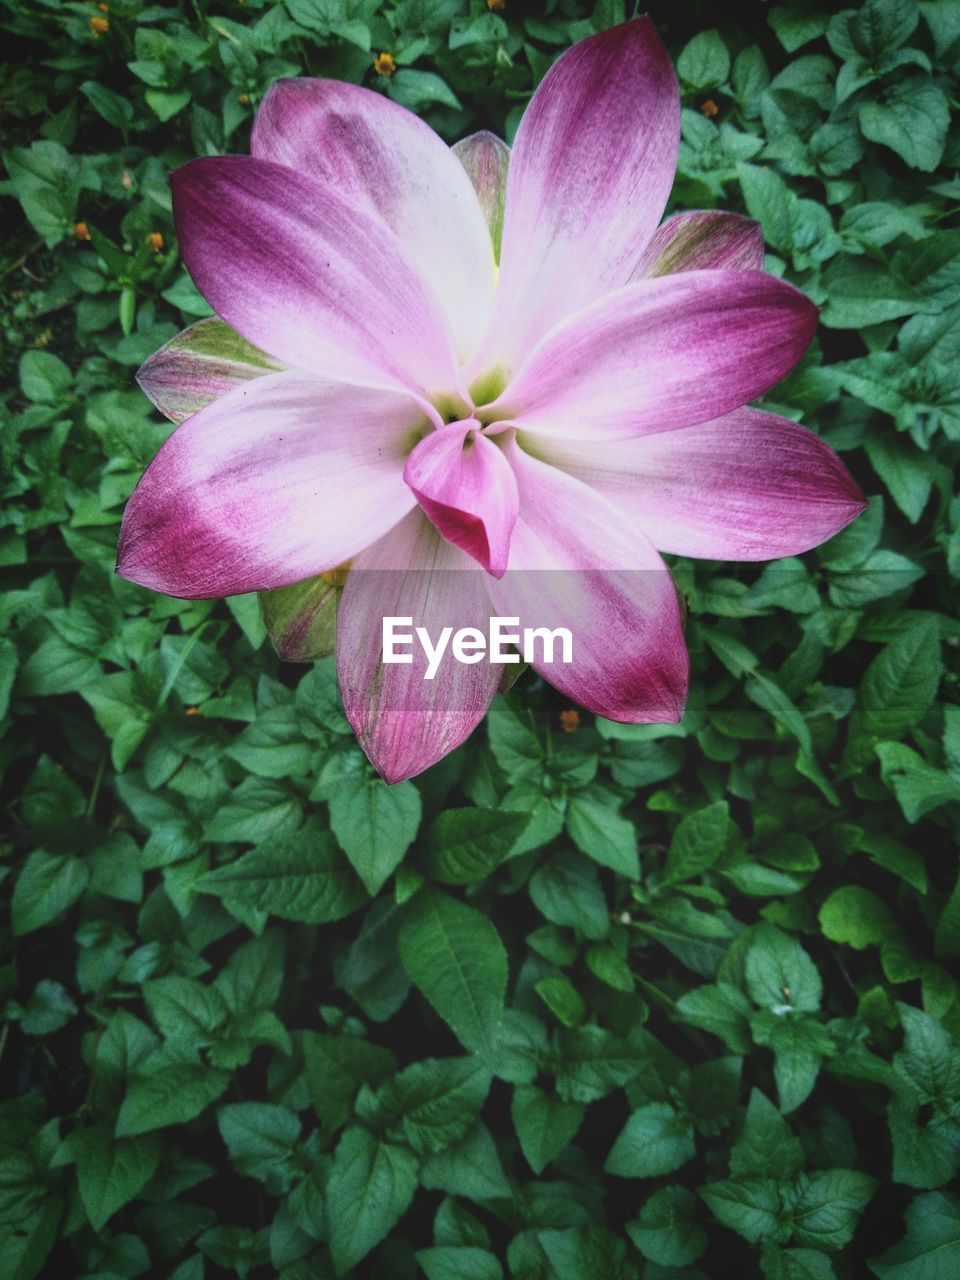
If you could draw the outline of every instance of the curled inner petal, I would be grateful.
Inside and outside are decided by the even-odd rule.
[[[416,445],[405,463],[404,478],[426,514],[443,537],[466,552],[495,577],[500,578],[506,570],[512,532],[518,515],[518,490],[512,468],[499,445],[484,433],[479,422],[472,418],[429,433]]]

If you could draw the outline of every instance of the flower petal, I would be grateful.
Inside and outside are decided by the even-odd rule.
[[[277,655],[284,661],[308,662],[333,654],[335,647],[336,624],[340,599],[346,574],[346,570],[335,570],[294,584],[260,592],[259,601],[261,615]]]
[[[283,362],[320,375],[408,388],[422,395],[448,391],[457,386],[458,370],[448,325],[438,303],[406,260],[395,237],[381,223],[323,185],[288,168],[249,157],[229,156],[197,159],[172,174],[174,213],[183,259],[202,294],[221,317],[249,341]]]
[[[403,461],[412,435],[425,424],[421,412],[409,397],[390,391],[334,384],[292,370],[243,384],[195,414],[173,433],[145,472],[128,503],[121,529],[117,569],[121,575],[156,591],[187,598],[218,597],[286,585],[338,566],[390,529],[412,507],[414,499],[402,480]]]
[[[473,186],[490,233],[495,260],[499,262],[510,150],[506,143],[489,131],[479,131],[453,145],[452,152],[463,166]]]
[[[333,80],[299,78],[276,81],[264,98],[252,129],[251,155],[279,163],[315,179],[363,212],[382,221],[400,240],[408,256],[445,307],[462,359],[470,355],[484,332],[493,305],[494,277],[490,238],[471,183],[442,139],[413,113],[374,91]],[[378,280],[374,274],[370,287],[392,293],[390,276]]]
[[[802,293],[782,280],[758,271],[690,271],[634,283],[610,294],[561,324],[541,343],[497,401],[483,414],[515,422],[518,427],[557,436],[615,439],[687,426],[720,416],[758,396],[780,380],[799,361],[816,328],[817,310]]]
[[[491,597],[499,615],[519,618],[521,627],[567,628],[572,634],[572,663],[532,661],[532,665],[556,688],[587,709],[611,719],[633,723],[671,723],[680,720],[687,692],[688,664],[677,594],[667,568],[643,534],[615,507],[578,480],[527,455],[514,442],[511,453],[520,493],[520,515],[514,532],[509,569],[501,581],[488,583]]]
[[[241,382],[281,370],[283,365],[249,343],[216,316],[192,324],[154,353],[139,369],[136,376],[140,387],[158,409],[173,421],[179,423]]]
[[[660,550],[694,557],[739,560],[765,560],[802,553],[834,536],[863,510],[867,501],[838,457],[821,439],[797,423],[771,413],[745,407],[716,420],[683,429],[614,442],[537,442],[541,457],[588,484],[624,512]]]
[[[559,320],[627,281],[660,219],[673,182],[679,138],[680,103],[675,75],[668,55],[649,17],[643,17],[577,43],[556,61],[538,87],[523,116],[511,151],[501,254],[501,277],[490,337],[471,369],[471,378],[500,363],[508,369]]]
[[[739,214],[716,211],[681,212],[666,220],[654,233],[632,275],[633,280],[698,269],[762,270],[764,265],[764,244],[762,227],[759,223]]]
[[[356,558],[348,576],[340,606],[337,635],[337,670],[346,715],[371,763],[389,783],[420,773],[463,742],[485,715],[504,670],[484,660],[468,666],[446,655],[432,680],[424,679],[426,660],[419,644],[410,646],[411,663],[400,665],[383,663],[383,618],[410,618],[437,642],[442,629],[474,626],[486,633],[491,609],[485,585],[491,581],[465,553],[442,538],[421,511],[414,511],[377,543]]]
[[[450,425],[428,433],[415,447],[406,462],[404,478],[429,518],[442,536],[465,551],[496,577],[501,577],[507,566],[511,534],[517,517],[518,501],[516,481],[511,467],[500,446],[477,429],[479,424],[469,421]]]

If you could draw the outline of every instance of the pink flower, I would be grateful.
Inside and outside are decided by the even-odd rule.
[[[862,495],[831,449],[794,421],[744,406],[782,378],[799,360],[815,331],[816,309],[797,289],[764,271],[761,228],[743,217],[715,212],[679,214],[659,225],[675,172],[680,102],[670,60],[647,17],[583,41],[558,59],[531,99],[511,150],[484,132],[450,149],[422,121],[377,93],[329,80],[282,80],[267,94],[255,122],[250,156],[196,159],[173,176],[174,211],[184,262],[218,317],[192,326],[148,361],[138,376],[145,391],[179,426],[152,462],[129,502],[121,532],[118,571],[133,581],[178,597],[212,597],[283,587],[349,563],[337,627],[338,672],[346,713],[371,761],[391,781],[418,773],[464,740],[489,707],[503,668],[449,662],[428,682],[420,662],[386,667],[381,660],[382,616],[411,616],[435,635],[443,625],[487,627],[489,615],[518,616],[522,626],[567,626],[578,639],[573,663],[544,666],[541,672],[573,702],[612,719],[642,723],[680,719],[689,670],[677,595],[659,553],[756,561],[800,553],[832,536],[864,508]]]

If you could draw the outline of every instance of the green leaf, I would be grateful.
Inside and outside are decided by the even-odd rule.
[[[714,1182],[702,1188],[699,1193],[719,1222],[735,1231],[750,1243],[767,1240],[783,1243],[790,1237],[790,1228],[781,1221],[782,1206],[777,1184],[773,1178],[758,1177]]]
[[[676,1011],[683,1019],[720,1037],[732,1052],[747,1053],[751,1046],[749,1023],[751,1007],[747,999],[739,989],[727,983],[697,987],[683,994],[676,1003]]]
[[[894,1056],[894,1067],[912,1091],[916,1091],[920,1101],[924,1103],[960,1101],[960,1050],[942,1025],[935,1019],[921,1010],[905,1003],[899,1003],[898,1010],[904,1033],[903,1048]]]
[[[265,1181],[276,1175],[277,1166],[289,1160],[300,1134],[300,1122],[294,1113],[281,1106],[256,1102],[228,1104],[220,1107],[217,1114],[218,1127],[233,1162],[240,1173]]]
[[[156,1139],[136,1138],[114,1138],[107,1124],[99,1124],[93,1127],[77,1129],[69,1136],[64,1145],[69,1158],[76,1163],[80,1196],[91,1225],[98,1233],[110,1218],[139,1193],[153,1175],[159,1163],[160,1147]]]
[[[557,1019],[565,1026],[572,1027],[577,1026],[585,1020],[587,1012],[586,1004],[574,986],[567,978],[560,976],[552,976],[542,979],[536,983],[534,989]]]
[[[566,1102],[533,1086],[520,1086],[514,1090],[511,1108],[511,1116],[525,1159],[537,1176],[561,1153],[574,1138],[583,1120],[585,1109],[581,1104]]]
[[[728,805],[725,801],[721,801],[686,816],[677,827],[671,840],[665,865],[660,879],[662,884],[675,884],[694,878],[713,865],[724,852],[731,827]]]
[[[507,976],[507,955],[494,925],[481,912],[429,886],[421,890],[411,902],[399,934],[400,958],[412,981],[469,1051],[492,1052],[503,1011]]]
[[[852,1239],[860,1213],[873,1196],[878,1180],[866,1174],[845,1169],[830,1169],[808,1173],[800,1172],[783,1191],[784,1208],[793,1222],[793,1237],[799,1244],[838,1250]]]
[[[306,1083],[314,1109],[322,1125],[331,1131],[340,1128],[350,1119],[358,1090],[363,1085],[377,1086],[396,1070],[395,1058],[389,1050],[353,1035],[331,1035],[308,1031],[302,1033]]]
[[[892,1177],[895,1182],[921,1189],[931,1189],[945,1185],[955,1177],[960,1162],[950,1131],[952,1127],[931,1123],[925,1126],[919,1124],[917,1107],[903,1098],[895,1097],[886,1110],[893,1152]]]
[[[627,1224],[626,1229],[631,1239],[646,1259],[665,1267],[685,1267],[695,1261],[703,1251],[707,1242],[706,1234],[696,1221],[696,1199],[690,1191],[681,1186],[669,1186],[658,1190],[645,1201],[638,1217]]]
[[[747,989],[752,1000],[758,1005],[777,1013],[793,1011],[817,1011],[820,1006],[822,984],[816,968],[808,955],[797,941],[773,926],[763,925],[758,928],[746,957],[745,974]]]
[[[202,876],[196,884],[200,892],[214,894],[228,905],[271,914],[283,919],[308,924],[323,924],[341,919],[360,908],[368,899],[355,873],[328,832],[312,824],[300,831],[257,847],[238,859]]]
[[[846,757],[852,767],[869,757],[869,740],[895,739],[918,722],[935,698],[942,672],[939,651],[939,629],[934,617],[924,616],[913,621],[878,654],[867,669],[860,687],[858,703],[851,718]]]
[[[19,367],[20,388],[28,400],[39,403],[53,404],[62,399],[72,384],[73,376],[68,366],[58,357],[50,352],[40,350],[26,351],[20,358]]]
[[[68,854],[49,854],[42,850],[37,850],[29,855],[18,877],[14,890],[11,911],[14,936],[26,934],[49,924],[73,905],[83,892],[88,882],[88,871],[80,859]]]
[[[457,110],[461,110],[461,103],[445,81],[434,72],[404,69],[396,72],[389,81],[389,93],[392,98],[403,106],[415,111],[432,104],[439,104]]]
[[[938,166],[943,155],[949,122],[949,105],[943,90],[928,77],[916,76],[895,83],[886,88],[881,98],[864,103],[859,112],[859,123],[865,139],[892,148],[909,166],[929,173]]]
[[[330,802],[330,822],[335,836],[371,895],[375,895],[393,872],[416,835],[421,815],[421,804],[418,791],[408,780],[388,787],[380,778],[350,777],[341,780]]]
[[[615,1142],[604,1164],[605,1172],[622,1177],[656,1177],[673,1171],[692,1159],[696,1151],[691,1123],[666,1102],[657,1102],[641,1107],[631,1115]]]
[[[61,983],[47,979],[43,979],[37,983],[20,1019],[20,1027],[25,1034],[35,1036],[48,1035],[64,1026],[77,1012],[77,1006]]]
[[[926,814],[947,804],[960,801],[960,779],[931,766],[915,751],[900,742],[880,743],[875,745],[875,753],[880,761],[882,781],[892,789],[907,821],[914,824]]]
[[[114,128],[124,132],[134,119],[134,106],[128,99],[94,80],[87,80],[78,87],[97,113]]]
[[[593,860],[631,879],[639,879],[639,862],[636,830],[630,821],[624,818],[601,797],[587,790],[573,795],[569,801],[566,819],[567,829],[574,843]]]
[[[722,39],[716,30],[702,31],[688,43],[677,58],[676,69],[681,82],[696,92],[721,85],[727,80],[730,70],[730,56]]]
[[[81,186],[81,168],[79,160],[56,141],[33,141],[29,148],[13,148],[3,153],[3,160],[15,193],[28,220],[50,248],[72,233],[76,218],[77,202]]]
[[[512,1189],[505,1175],[493,1138],[484,1124],[478,1120],[461,1141],[442,1153],[426,1158],[421,1171],[421,1182],[424,1187],[482,1202],[492,1199],[510,1198]]]
[[[231,1078],[228,1072],[203,1065],[193,1053],[175,1051],[172,1047],[161,1046],[146,1057],[139,1065],[131,1079],[117,1119],[115,1131],[118,1137],[131,1136],[192,1120],[225,1091]]]
[[[220,806],[204,828],[204,839],[217,843],[246,843],[257,845],[269,839],[279,839],[296,831],[302,820],[302,811],[299,799],[285,787],[275,782],[248,777],[236,789],[229,800]]]
[[[216,988],[179,975],[170,975],[145,983],[142,988],[145,1001],[155,1024],[167,1040],[176,1040],[193,1049],[209,1046],[216,1038],[217,1032],[229,1015],[227,1003]]]
[[[610,932],[610,915],[596,869],[590,862],[573,853],[564,851],[554,855],[537,870],[531,878],[529,888],[531,899],[543,916],[554,924],[577,929],[588,939],[601,939]]]
[[[161,121],[166,122],[185,108],[190,101],[191,95],[188,89],[170,92],[154,89],[146,89],[145,94],[146,102]]]
[[[804,1163],[804,1153],[800,1141],[792,1134],[789,1126],[772,1102],[759,1090],[754,1088],[751,1093],[743,1126],[731,1151],[730,1160],[730,1172],[735,1178],[768,1175],[781,1180],[798,1171]]]
[[[390,1233],[410,1204],[417,1185],[417,1157],[408,1149],[379,1139],[365,1129],[355,1126],[346,1129],[334,1153],[326,1190],[327,1220],[330,1248],[338,1275],[350,1270]]]
[[[495,1255],[487,1250],[472,1246],[440,1246],[419,1250],[416,1255],[417,1261],[428,1280],[503,1280],[502,1266]]]
[[[855,886],[844,886],[831,893],[820,909],[818,916],[823,934],[832,941],[844,943],[858,950],[862,950],[872,945],[880,945],[897,930],[897,925],[888,907],[871,891]]]
[[[960,1198],[936,1191],[914,1199],[905,1212],[906,1233],[902,1241],[868,1263],[871,1271],[881,1280],[953,1280],[960,1269]]]
[[[464,808],[445,810],[438,815],[430,830],[427,843],[426,866],[429,874],[443,883],[454,885],[466,885],[482,879],[504,860],[527,823],[527,815],[503,810]]]
[[[473,1058],[457,1059],[428,1059],[414,1063],[381,1087],[377,1099],[387,1112],[396,1117],[393,1123],[394,1134],[420,1154],[436,1154],[459,1142],[469,1130],[489,1091],[491,1077]]]
[[[819,1023],[802,1015],[784,1016],[783,1012],[764,1010],[751,1019],[751,1026],[756,1043],[772,1048],[775,1056],[774,1077],[777,1085],[780,1108],[785,1114],[793,1111],[807,1099],[813,1089],[823,1058],[834,1050],[834,1045],[830,1035]]]

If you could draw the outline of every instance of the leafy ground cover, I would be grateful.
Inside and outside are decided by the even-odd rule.
[[[960,1203],[949,1189],[960,1159],[960,899],[955,844],[960,795],[960,721],[956,672],[960,502],[952,487],[960,437],[960,142],[949,130],[960,68],[960,6],[950,0],[751,6],[748,26],[714,29],[723,8],[690,3],[653,5],[677,64],[686,109],[674,206],[743,209],[764,224],[770,261],[823,307],[817,343],[770,405],[807,422],[839,450],[872,501],[865,516],[818,552],[767,568],[677,562],[695,681],[681,726],[631,729],[579,715],[528,674],[467,746],[420,778],[388,789],[371,773],[342,718],[330,663],[294,667],[274,658],[255,599],[195,603],[156,597],[112,575],[122,504],[167,430],[131,381],[138,362],[206,308],[179,264],[166,177],[191,156],[244,149],[255,104],[275,77],[305,73],[363,81],[421,113],[451,141],[483,125],[510,136],[533,85],[568,43],[624,19],[624,4],[337,0],[160,5],[4,0],[3,371],[0,693],[5,834],[0,1127],[0,1273],[5,1277],[388,1277],[392,1280],[654,1280],[762,1276],[770,1280],[949,1280],[960,1273]]]

